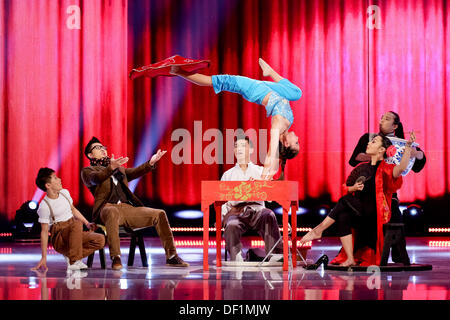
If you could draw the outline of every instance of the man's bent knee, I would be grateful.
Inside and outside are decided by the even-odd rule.
[[[276,221],[276,217],[272,210],[268,209],[263,209],[260,214],[261,214],[261,218],[269,220],[273,220]]]
[[[117,219],[119,215],[119,210],[116,208],[112,206],[108,206],[108,205],[102,209],[100,214],[101,220],[105,223],[109,220],[113,219]]]

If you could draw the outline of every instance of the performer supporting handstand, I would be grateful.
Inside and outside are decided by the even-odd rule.
[[[379,266],[383,245],[383,234],[382,225],[390,221],[392,194],[401,187],[402,183],[401,173],[407,168],[411,153],[411,146],[415,139],[415,134],[412,132],[399,165],[387,164],[383,159],[395,149],[390,140],[385,135],[377,135],[367,144],[366,154],[371,156],[370,162],[361,163],[351,172],[344,186],[344,193],[348,193],[339,199],[338,203],[323,221],[301,239],[299,243],[304,243],[321,238],[323,231],[336,222],[337,226],[337,232],[341,240],[344,252],[340,253],[338,260],[334,259],[331,263],[341,262],[342,266],[360,265],[366,266],[375,264]],[[352,228],[355,234],[355,240],[352,235]]]
[[[255,230],[264,239],[266,255],[270,252],[281,236],[275,215],[273,211],[265,207],[264,201],[255,202],[229,201],[222,206],[222,211],[225,243],[226,249],[230,254],[230,261],[243,261],[242,247],[241,238],[243,233],[248,230]],[[237,162],[235,166],[224,173],[220,181],[244,181],[259,180],[264,167],[253,164],[250,160],[250,154],[254,151],[252,141],[246,136],[238,136],[235,141],[234,152]],[[275,255],[283,252],[282,242],[279,241],[277,247],[272,251]]]
[[[263,75],[272,77],[273,81],[260,81],[241,76],[227,75],[216,75],[210,76],[198,73],[192,73],[184,71],[181,66],[175,65],[170,68],[170,75],[174,75],[179,76],[191,82],[201,86],[209,86],[214,88],[215,93],[226,91],[237,93],[241,95],[248,101],[256,103],[265,106],[267,117],[271,116],[271,134],[268,153],[265,160],[262,178],[269,180],[277,173],[280,159],[281,159],[282,174],[279,178],[284,178],[284,167],[287,159],[292,159],[298,154],[299,150],[298,136],[292,131],[288,131],[292,124],[294,119],[292,111],[288,101],[295,101],[300,99],[303,91],[288,80],[282,77],[276,72],[263,60],[259,58],[259,63],[263,71]]]

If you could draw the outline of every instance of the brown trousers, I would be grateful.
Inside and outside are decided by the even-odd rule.
[[[55,250],[69,258],[71,264],[78,260],[82,259],[84,257],[88,256],[97,250],[103,248],[105,244],[105,239],[103,235],[96,233],[83,231],[83,225],[81,221],[72,218],[67,221],[56,223],[51,226],[51,243]]]
[[[107,203],[102,209],[100,213],[100,219],[105,224],[107,235],[107,240],[111,258],[120,254],[120,249],[119,226],[124,226],[133,229],[154,226],[159,236],[166,254],[166,258],[176,254],[176,250],[173,236],[167,216],[164,210],[145,207],[134,207],[125,203],[115,204]]]
[[[266,255],[281,236],[275,215],[272,210],[266,208],[260,205],[256,206],[248,206],[243,209],[240,214],[233,214],[226,216],[224,234],[226,249],[230,254],[230,258],[232,261],[236,260],[236,256],[242,249],[241,236],[248,230],[256,230],[260,236],[264,239]],[[283,245],[281,240],[272,253],[283,253]]]

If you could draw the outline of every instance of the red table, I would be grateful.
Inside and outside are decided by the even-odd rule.
[[[276,201],[282,206],[283,210],[283,270],[288,271],[288,252],[289,248],[288,237],[288,214],[289,208],[291,208],[292,248],[293,266],[296,267],[297,259],[297,217],[296,213],[298,209],[298,182],[294,181],[202,181],[201,190],[201,209],[203,213],[203,267],[205,271],[209,269],[208,259],[209,237],[209,206],[214,203],[216,215],[216,252],[217,267],[221,267],[221,227],[222,223],[221,206],[228,201]]]

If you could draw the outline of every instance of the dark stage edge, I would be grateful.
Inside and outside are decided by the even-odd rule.
[[[402,264],[396,263],[389,263],[385,266],[378,266],[381,272],[391,272],[414,271],[427,271],[432,270],[432,265],[428,264],[413,264],[406,266]],[[325,270],[352,272],[350,271],[361,272],[366,272],[369,267],[357,266],[347,267],[336,265],[328,265]]]

